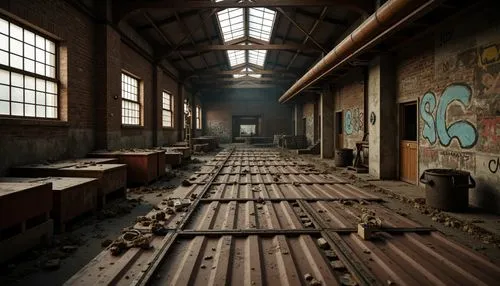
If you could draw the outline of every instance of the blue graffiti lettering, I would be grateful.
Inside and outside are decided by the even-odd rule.
[[[424,124],[422,136],[432,144],[436,143],[436,132],[440,143],[445,146],[449,146],[455,137],[462,148],[471,148],[476,144],[478,137],[476,128],[469,122],[465,120],[460,120],[453,123],[448,127],[446,123],[448,106],[456,100],[466,107],[470,104],[471,96],[471,90],[467,85],[456,84],[446,88],[439,100],[435,119],[433,113],[436,107],[436,97],[432,92],[428,92],[423,96],[420,108],[422,120],[424,120]]]
[[[421,103],[420,109],[422,118],[424,122],[424,128],[423,126],[422,136],[428,140],[433,145],[436,141],[436,136],[434,119],[432,114],[436,106],[436,100],[435,95],[431,92],[427,92],[423,97]]]
[[[345,112],[345,132],[347,135],[351,135],[353,132],[352,115],[351,111],[349,110]]]

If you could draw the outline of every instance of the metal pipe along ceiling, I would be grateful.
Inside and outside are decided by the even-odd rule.
[[[294,84],[279,98],[279,103],[284,103],[309,86],[321,78],[354,55],[367,48],[368,44],[382,35],[390,27],[411,15],[433,4],[438,0],[391,0],[387,2],[368,18],[355,30],[349,35],[325,56]]]

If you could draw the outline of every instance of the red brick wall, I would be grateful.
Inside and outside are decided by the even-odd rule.
[[[500,213],[500,170],[498,166],[500,150],[500,70],[500,36],[498,32],[500,25],[497,15],[486,7],[468,11],[466,22],[462,18],[452,19],[439,25],[435,30],[398,51],[397,60],[397,90],[398,102],[418,101],[419,128],[418,132],[419,158],[419,174],[430,168],[451,168],[469,171],[478,183],[478,187],[470,192],[470,202]]]
[[[174,99],[174,116],[173,114],[174,127],[172,128],[161,127],[162,133],[162,138],[159,142],[159,145],[166,145],[171,144],[177,142],[177,132],[176,127],[182,123],[176,121],[176,112],[180,112],[179,106],[176,106],[175,103],[176,101]],[[161,85],[161,91],[165,90],[169,92],[176,98],[180,96],[178,89],[178,83],[164,72],[162,72]],[[162,119],[159,123],[161,124]],[[161,110],[160,115],[161,117]]]

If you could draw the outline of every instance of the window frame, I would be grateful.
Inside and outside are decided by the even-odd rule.
[[[121,91],[121,99],[122,103],[121,108],[121,125],[127,127],[141,127],[142,125],[142,118],[141,85],[141,79],[138,77],[122,69],[121,74],[121,82],[122,86]],[[123,86],[124,82],[123,81],[123,77],[124,75],[136,81],[137,83],[137,101],[133,101],[133,100],[126,98],[124,98],[123,93],[124,91]],[[125,123],[124,122],[124,111],[123,102],[127,102],[138,105],[138,122],[137,124]],[[133,117],[127,116],[129,117],[127,118],[135,118]]]
[[[13,18],[6,14],[0,13],[0,19],[7,23],[7,34],[0,32],[0,36],[4,37],[8,40],[5,49],[0,49],[1,52],[7,55],[7,64],[0,64],[0,69],[8,74],[8,83],[1,83],[0,85],[6,87],[8,91],[8,99],[1,99],[2,102],[8,102],[8,114],[0,114],[0,118],[19,120],[33,120],[39,122],[44,121],[57,122],[62,120],[61,111],[62,102],[60,76],[60,39],[59,39],[28,23]],[[13,104],[18,104],[22,105],[22,115],[17,115],[13,114]],[[22,54],[11,51],[13,43],[19,42],[22,49]],[[22,80],[22,86],[13,84],[13,74],[21,75]],[[14,56],[20,58],[22,68],[12,66],[11,60]],[[12,29],[11,24],[21,29],[21,39],[12,34]],[[13,99],[13,88],[22,91],[22,99],[16,100]],[[33,65],[33,71],[27,70],[26,63],[31,61]],[[43,92],[37,88],[38,81],[43,82],[44,88]],[[32,106],[34,115],[27,115],[27,107]],[[32,77],[35,86],[27,87],[27,82]],[[27,100],[27,91],[34,94],[32,101]],[[39,93],[44,94],[43,103],[38,103],[38,99]],[[40,64],[43,69],[43,75],[37,72],[37,64]],[[32,48],[32,58],[27,55],[27,48]],[[43,53],[43,60],[39,61],[37,52]],[[43,107],[43,116],[37,115],[39,111],[39,107]],[[38,38],[43,41],[43,48],[41,48],[37,42]],[[48,117],[48,110],[53,110],[53,117]],[[48,102],[49,96],[53,97],[52,104]],[[53,72],[53,77],[47,75],[47,71]],[[45,59],[49,56],[54,58],[50,61]],[[27,36],[32,36],[32,42],[30,42]],[[52,87],[52,93],[48,88],[50,84]]]
[[[201,130],[202,128],[202,110],[200,105],[196,105],[195,109],[196,111],[196,130]]]
[[[166,90],[163,90],[162,93],[162,127],[170,129],[175,128],[175,119],[174,121],[175,115],[175,104],[174,95],[170,92]],[[171,120],[171,126],[164,126],[165,118],[163,113],[166,111],[166,112],[170,112]],[[169,109],[165,109],[164,101],[165,99],[165,95],[167,95],[169,97],[170,103]]]

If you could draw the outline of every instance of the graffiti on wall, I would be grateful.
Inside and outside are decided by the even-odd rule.
[[[478,139],[477,130],[473,124],[466,120],[459,120],[447,125],[447,111],[450,104],[454,102],[459,102],[465,108],[470,105],[472,92],[469,86],[462,84],[455,84],[446,88],[438,101],[434,92],[427,92],[422,99],[420,109],[421,117],[424,123],[422,135],[430,144],[434,144],[438,141],[442,146],[449,146],[454,138],[459,143],[460,147],[465,149],[472,148],[476,143]]]
[[[362,132],[364,129],[364,113],[357,108],[354,109],[345,111],[344,128],[345,132],[348,136],[354,133]]]
[[[499,171],[500,167],[500,157],[495,158],[497,159],[491,159],[488,164],[489,171],[494,174],[495,174]]]

